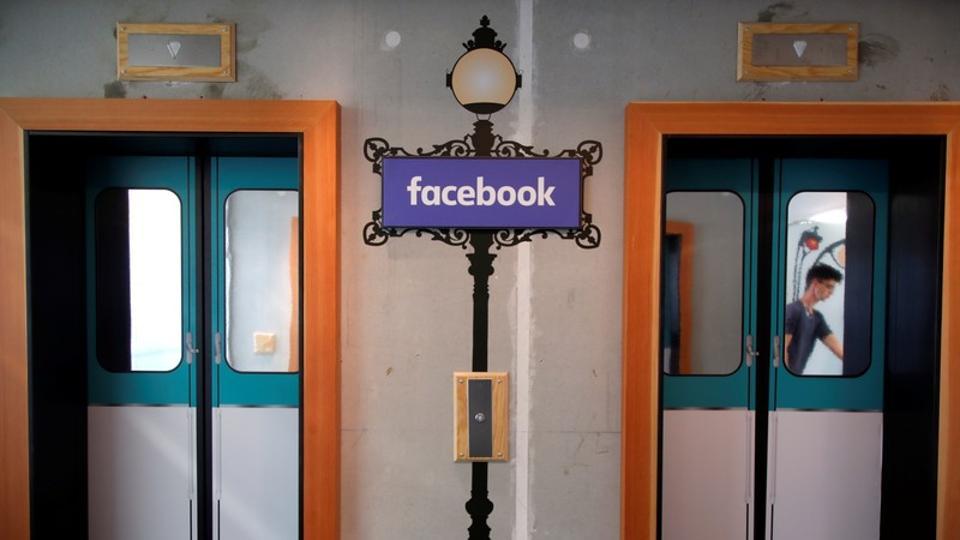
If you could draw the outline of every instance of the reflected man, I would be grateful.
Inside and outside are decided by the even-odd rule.
[[[816,264],[807,271],[805,291],[799,299],[787,305],[785,317],[785,340],[784,344],[786,365],[796,374],[802,374],[804,369],[818,339],[842,361],[843,357],[842,345],[827,324],[822,314],[814,308],[815,303],[827,300],[831,296],[836,286],[844,278],[839,271],[825,264]]]

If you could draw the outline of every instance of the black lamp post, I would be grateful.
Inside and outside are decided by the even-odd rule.
[[[602,157],[602,145],[596,141],[583,141],[574,149],[564,150],[552,157],[547,149],[538,153],[532,146],[505,139],[493,133],[490,116],[506,106],[522,83],[521,75],[517,73],[511,60],[502,52],[506,45],[498,40],[488,18],[483,16],[471,39],[462,45],[467,49],[458,59],[445,79],[459,104],[478,117],[472,134],[435,145],[430,149],[417,148],[415,153],[400,147],[393,147],[383,138],[368,138],[364,144],[364,155],[373,165],[373,172],[383,177],[383,158],[405,156],[428,157],[468,157],[523,158],[578,157],[581,165],[581,187]],[[469,245],[473,251],[466,255],[470,263],[468,271],[473,278],[473,309],[472,372],[487,372],[489,280],[494,271],[493,262],[496,257],[491,248],[500,249],[551,235],[574,241],[580,248],[591,249],[600,245],[600,230],[592,221],[592,216],[581,209],[579,229],[504,229],[388,228],[383,226],[383,207],[372,213],[372,220],[363,227],[364,243],[373,246],[384,245],[389,239],[411,234],[465,249]],[[469,540],[490,540],[490,528],[486,522],[495,505],[488,499],[487,462],[473,462],[471,496],[465,506],[470,516]]]
[[[478,116],[471,139],[477,156],[490,156],[494,145],[493,124],[489,119],[490,115],[504,108],[512,99],[522,81],[511,60],[502,52],[506,44],[496,39],[497,32],[489,26],[490,22],[487,16],[482,16],[480,26],[473,33],[474,39],[463,44],[467,51],[458,58],[451,72],[447,74],[446,83],[459,104]],[[497,256],[489,252],[493,242],[493,233],[488,231],[474,231],[469,240],[474,253],[467,255],[470,265],[468,271],[474,278],[473,299],[473,339],[472,372],[488,371],[488,360],[489,278],[494,272],[493,262]],[[472,521],[468,531],[470,540],[489,540],[490,528],[486,522],[494,506],[488,497],[488,463],[475,461],[472,466],[471,496],[465,507]]]

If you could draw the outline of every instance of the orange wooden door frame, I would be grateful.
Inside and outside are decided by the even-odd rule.
[[[627,540],[654,539],[656,534],[657,482],[659,288],[663,138],[669,135],[938,135],[947,137],[942,300],[937,533],[938,540],[957,539],[960,525],[960,435],[960,284],[951,274],[960,271],[960,103],[630,103],[626,109],[625,149],[623,338],[622,405],[621,538]]]
[[[257,101],[30,99],[0,98],[0,537],[12,540],[29,539],[29,493],[27,339],[24,131],[228,133],[283,133],[299,135],[302,141],[303,261],[303,392],[302,411],[303,433],[303,538],[322,540],[339,539],[340,447],[339,299],[339,105],[332,101]]]

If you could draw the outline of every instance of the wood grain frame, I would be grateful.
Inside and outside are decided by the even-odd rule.
[[[323,540],[339,539],[340,456],[339,265],[339,176],[340,172],[339,105],[332,101],[260,101],[37,99],[0,98],[0,298],[0,504],[0,537],[11,540],[27,540],[29,536],[28,365],[25,235],[25,131],[224,133],[286,133],[302,137],[303,268],[302,473],[304,538]]]
[[[954,273],[960,273],[960,103],[634,103],[627,105],[625,139],[625,217],[623,317],[621,533],[624,540],[654,539],[656,534],[659,343],[659,299],[663,138],[672,135],[730,135],[753,136],[776,135],[937,135],[946,137],[945,199],[941,337],[937,535],[938,540],[956,539],[960,524],[960,462],[960,361],[960,282]]]
[[[695,241],[694,234],[694,225],[689,222],[667,220],[666,225],[666,234],[678,236],[680,240],[679,304],[680,310],[680,342],[679,375],[685,375],[694,374],[692,359],[693,308],[692,302],[693,290],[693,275],[694,251],[692,246]]]
[[[858,79],[858,63],[859,23],[738,23],[738,44],[737,81],[854,81]],[[752,64],[753,50],[753,42],[755,34],[841,34],[846,36],[846,64],[841,66],[757,66]]]
[[[454,398],[454,462],[509,462],[509,377],[507,372],[455,372],[453,386]],[[469,446],[469,391],[467,382],[471,380],[492,380],[492,428],[492,457],[475,457],[470,455]]]
[[[210,24],[169,24],[165,23],[145,24],[118,22],[117,27],[117,76],[119,80],[219,82],[236,82],[235,41],[235,25],[226,23]],[[220,37],[220,64],[216,66],[129,66],[129,38],[130,34],[212,35]]]

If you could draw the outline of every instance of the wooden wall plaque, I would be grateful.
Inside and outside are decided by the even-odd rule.
[[[119,22],[117,26],[117,75],[120,80],[139,80],[231,82],[236,80],[235,44],[235,24],[140,24]]]
[[[508,436],[509,430],[509,383],[508,374],[503,372],[456,372],[454,376],[454,458],[455,462],[484,462],[509,460]]]
[[[858,47],[859,25],[855,23],[738,23],[738,54],[737,81],[852,81],[858,79]]]

